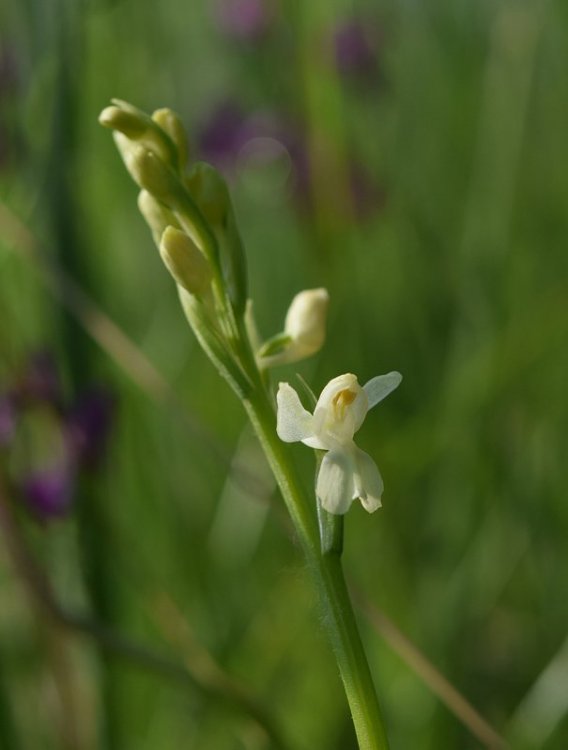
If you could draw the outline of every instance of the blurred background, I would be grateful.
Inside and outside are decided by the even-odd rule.
[[[0,742],[2,750],[298,749],[350,750],[357,746],[310,584],[278,497],[240,406],[197,347],[136,204],[136,191],[97,115],[113,96],[147,109],[170,106],[180,114],[190,134],[190,156],[215,163],[229,180],[247,250],[251,291],[261,332],[267,337],[280,330],[289,301],[301,289],[325,285],[331,296],[327,345],[314,359],[276,372],[277,380],[302,375],[316,392],[337,373],[355,372],[361,381],[396,368],[405,375],[401,388],[368,417],[357,442],[379,462],[386,484],[383,509],[371,517],[355,505],[347,518],[345,565],[357,593],[361,627],[395,750],[427,750],[499,747],[558,750],[568,747],[567,533],[568,321],[568,5],[560,0],[394,1],[209,0],[205,2],[112,0],[9,0],[0,6]],[[306,483],[312,482],[313,457],[297,448]]]

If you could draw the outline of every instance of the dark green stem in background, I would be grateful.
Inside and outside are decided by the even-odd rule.
[[[9,698],[9,692],[4,675],[4,655],[0,652],[0,735],[3,750],[17,750],[19,746],[14,721],[12,714],[12,709]]]
[[[60,605],[44,572],[37,564],[26,543],[8,497],[3,477],[0,472],[0,531],[13,564],[25,586],[31,605],[44,623],[60,634],[67,632],[88,637],[108,656],[122,659],[131,664],[190,689],[197,691],[234,708],[246,716],[250,717],[267,736],[274,750],[290,750],[290,747],[272,713],[243,685],[225,673],[199,644],[193,643],[193,663],[185,667],[179,659],[173,660],[127,638],[113,629],[87,616],[71,612]],[[4,692],[0,673],[0,737],[3,749],[10,750],[17,747],[15,730]]]
[[[78,175],[77,158],[80,149],[78,129],[78,95],[83,64],[84,43],[82,11],[81,6],[61,0],[58,33],[59,61],[55,90],[52,127],[52,149],[47,169],[45,202],[52,231],[57,258],[62,267],[85,288],[90,288],[90,271],[87,259],[93,255],[89,251],[77,186]],[[82,565],[90,603],[96,619],[110,624],[115,618],[115,607],[113,599],[113,565],[101,543],[106,531],[105,509],[102,496],[87,482],[82,482],[78,489],[77,513]],[[74,397],[94,381],[92,362],[95,350],[75,318],[67,313],[60,318],[60,330]],[[121,720],[113,666],[105,653],[101,657],[99,685],[100,692],[99,743],[105,750],[119,750]]]

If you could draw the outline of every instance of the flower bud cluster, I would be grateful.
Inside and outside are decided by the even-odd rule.
[[[253,359],[245,334],[244,317],[247,299],[246,267],[243,249],[226,183],[218,171],[208,164],[195,163],[186,168],[188,151],[186,136],[180,118],[169,109],[158,109],[150,116],[126,102],[113,99],[113,104],[100,114],[100,123],[114,131],[114,139],[128,172],[140,189],[138,206],[149,227],[164,264],[176,282],[182,305],[190,324],[208,355],[226,375],[237,390],[244,392],[251,381],[245,370]]]
[[[102,111],[99,122],[114,131],[114,139],[128,171],[141,190],[138,200],[140,210],[147,223],[166,266],[179,286],[202,301],[215,294],[217,311],[238,315],[246,304],[246,289],[242,248],[233,215],[228,192],[224,181],[214,168],[196,163],[186,173],[187,141],[181,120],[171,109],[158,109],[150,116],[127,102],[113,99],[113,104]]]
[[[261,368],[294,362],[314,354],[323,345],[329,293],[324,289],[305,290],[296,295],[287,314],[283,331],[261,345],[251,334],[252,308],[247,303],[247,285],[245,256],[226,182],[213,166],[200,162],[192,163],[186,171],[187,149],[185,133],[180,118],[169,109],[158,109],[150,116],[125,101],[113,100],[113,104],[103,110],[99,118],[102,125],[114,130],[114,138],[127,170],[140,189],[138,206],[151,231],[164,263],[177,285],[184,311],[201,344],[213,361],[227,373],[233,385],[242,393],[258,375],[256,364]]]

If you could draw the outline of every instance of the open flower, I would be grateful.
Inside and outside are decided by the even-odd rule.
[[[371,457],[356,446],[353,439],[355,433],[360,427],[368,411],[382,400],[400,384],[402,377],[399,372],[391,372],[372,379],[361,388],[355,375],[349,373],[336,377],[325,386],[317,402],[313,415],[303,407],[296,391],[287,383],[280,383],[277,398],[277,433],[284,442],[302,442],[312,448],[328,451],[322,460],[316,484],[316,494],[323,508],[332,514],[345,514],[354,500],[359,498],[364,508],[370,513],[381,507],[381,497],[384,485],[378,469]]]

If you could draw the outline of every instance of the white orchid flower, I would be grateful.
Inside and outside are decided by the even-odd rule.
[[[345,514],[355,499],[359,498],[364,508],[370,513],[381,507],[381,497],[384,485],[378,469],[371,457],[356,446],[353,439],[355,432],[360,428],[368,411],[382,400],[400,384],[402,377],[399,372],[391,372],[372,379],[361,388],[355,375],[348,373],[336,377],[325,386],[311,415],[302,405],[297,393],[287,382],[280,383],[277,395],[277,434],[285,442],[301,442],[313,448],[328,451],[322,460],[316,484],[316,495],[323,508],[332,514]]]

